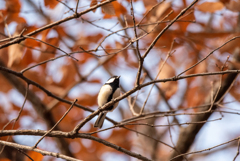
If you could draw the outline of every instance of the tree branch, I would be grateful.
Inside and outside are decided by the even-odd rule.
[[[69,157],[65,155],[53,152],[46,151],[44,150],[36,149],[32,149],[32,147],[24,145],[16,144],[17,143],[12,143],[4,141],[1,141],[0,139],[0,144],[11,147],[23,150],[29,150],[37,152],[42,154],[43,155],[54,156],[52,157],[60,158],[70,161],[82,161],[71,157]]]
[[[151,160],[139,154],[132,152],[121,147],[112,143],[106,141],[102,139],[92,136],[88,134],[81,133],[77,134],[74,134],[70,132],[54,131],[51,132],[46,135],[50,137],[65,138],[79,138],[88,139],[99,142],[100,143],[112,148],[118,151],[122,152],[126,154],[144,161],[151,161]],[[29,135],[40,136],[44,135],[47,131],[39,130],[2,130],[4,131],[0,131],[0,136],[17,135]]]

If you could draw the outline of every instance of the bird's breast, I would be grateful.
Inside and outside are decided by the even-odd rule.
[[[112,93],[112,89],[110,85],[104,85],[100,90],[99,94],[98,95],[98,103],[99,107],[100,107],[107,103],[107,101],[109,97]]]

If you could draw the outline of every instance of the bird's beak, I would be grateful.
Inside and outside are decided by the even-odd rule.
[[[120,77],[121,76],[116,77],[119,79]]]

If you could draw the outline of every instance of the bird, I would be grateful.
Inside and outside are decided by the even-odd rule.
[[[114,99],[119,96],[120,96],[120,90],[119,86],[120,80],[120,76],[111,76],[107,81],[101,88],[99,92],[98,97],[97,99],[99,108],[100,108],[113,99]],[[102,128],[103,123],[106,116],[107,112],[112,111],[117,107],[119,102],[117,102],[115,103],[100,113],[96,121],[95,122],[94,127]]]

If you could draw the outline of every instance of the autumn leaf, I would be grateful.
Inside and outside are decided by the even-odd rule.
[[[30,157],[35,161],[42,161],[43,157],[43,155],[39,153],[32,151],[28,151],[28,153],[27,153],[29,157]],[[26,156],[24,161],[32,161],[27,157]]]
[[[213,13],[217,11],[222,10],[224,7],[223,3],[219,2],[205,2],[197,6],[197,9],[203,12],[208,12]]]
[[[112,2],[112,3],[114,7],[116,16],[125,15],[127,13],[127,9],[120,3],[117,1],[116,1]]]
[[[1,86],[0,91],[6,93],[10,90],[11,90],[12,86],[7,80],[8,79],[4,78],[1,74],[0,77],[0,84],[3,85],[4,83],[4,86]]]
[[[90,7],[92,7],[98,4],[98,1],[96,0],[92,0],[90,4]],[[95,12],[97,10],[95,9],[91,11]]]
[[[58,3],[58,1],[56,0],[44,0],[44,2],[45,6],[50,7],[48,8],[54,9]]]
[[[116,14],[115,11],[114,7],[112,3],[108,3],[106,4],[101,7],[104,14],[105,13],[113,16],[114,15]],[[102,2],[104,2],[103,0]]]
[[[231,0],[230,2],[226,4],[227,9],[228,9],[234,12],[240,12],[240,1],[238,0],[234,1],[236,0]]]
[[[46,0],[42,1],[36,0],[2,0],[1,4],[0,29],[0,127],[6,126],[9,120],[16,117],[23,106],[22,114],[13,129],[10,123],[5,130],[13,130],[14,136],[7,131],[3,130],[2,141],[10,137],[8,143],[15,142],[20,145],[26,140],[30,146],[35,144],[38,138],[42,136],[43,130],[50,130],[59,120],[60,122],[38,147],[52,154],[56,151],[57,157],[44,157],[39,153],[22,150],[35,161],[43,161],[58,160],[63,154],[80,160],[95,161],[107,160],[112,157],[121,160],[169,160],[178,155],[179,160],[184,160],[174,148],[182,153],[193,152],[197,145],[207,141],[212,146],[206,146],[203,151],[210,148],[227,143],[232,147],[234,153],[224,156],[224,160],[232,160],[236,154],[238,147],[237,143],[240,133],[234,128],[228,128],[226,123],[231,122],[232,126],[237,126],[238,111],[236,111],[240,96],[240,82],[235,69],[239,69],[240,61],[234,61],[235,55],[233,51],[239,46],[239,0],[203,0],[190,7],[189,4],[196,1],[184,0],[167,1],[155,0],[116,0],[100,7],[100,15],[90,8],[107,1],[101,0]],[[168,59],[154,85],[153,90],[142,115],[133,116],[126,99],[121,100],[115,111],[108,113],[104,125],[107,129],[98,129],[93,127],[97,116],[93,117],[94,112],[98,107],[97,103],[99,90],[106,80],[113,75],[121,75],[120,85],[123,96],[130,94],[131,100],[135,100],[134,110],[139,111],[147,98],[155,76],[163,62],[159,61],[164,59],[171,48],[174,40],[173,54]],[[14,148],[5,147],[2,153],[0,161],[19,160],[29,160],[26,155],[22,155]],[[194,155],[184,156],[191,160],[211,160],[212,155],[218,161],[219,157],[214,150],[208,150],[208,155]],[[213,104],[213,97],[217,95],[212,88],[221,86],[218,94],[222,94],[222,100],[216,102],[218,106],[212,106],[212,112],[206,112],[206,105]],[[230,56],[227,64],[232,73],[221,75],[212,75],[211,72],[223,72],[219,69],[228,56]],[[70,133],[76,126],[86,120],[85,124],[72,139]],[[67,115],[61,121],[60,119],[69,108],[75,99],[79,99]],[[136,77],[141,70],[140,86],[135,85]],[[220,143],[212,142],[216,137],[214,130],[221,131],[217,139]],[[60,49],[71,54],[77,60],[65,55]],[[78,1],[79,14],[75,16],[75,9]],[[213,120],[211,114],[220,118],[223,121]],[[25,139],[21,142],[17,139],[19,134]],[[25,105],[25,99],[27,84],[29,84]],[[161,82],[165,78],[171,78],[168,82]],[[135,23],[131,12],[132,8],[135,18]],[[22,28],[26,28],[21,38]],[[22,69],[30,69],[21,74]],[[211,121],[206,127],[203,123]],[[223,152],[223,148],[218,148],[219,152]],[[148,56],[140,58],[139,54]],[[202,112],[201,116],[194,112]],[[29,39],[26,35],[30,36],[35,39]],[[83,136],[80,140],[76,135]],[[204,136],[207,132],[208,140]],[[187,126],[178,124],[187,123]],[[166,99],[160,97],[164,94]],[[33,134],[35,139],[30,139]],[[230,115],[236,117],[224,117]],[[171,133],[174,138],[171,141]],[[193,139],[198,135],[198,139]],[[185,146],[185,150],[180,149]]]
[[[7,0],[6,3],[6,7],[8,12],[9,10],[9,13],[17,13],[18,14],[19,13],[21,9],[21,5],[19,1],[20,0]]]
[[[12,65],[15,65],[19,64],[23,54],[23,46],[18,44],[13,44],[15,45],[11,45],[9,48],[8,56],[9,60],[8,58],[8,62],[7,66],[9,67],[12,67]],[[18,31],[16,31],[13,36],[16,36],[20,34]]]
[[[176,93],[178,89],[178,83],[176,82],[165,82],[167,83],[162,83],[160,84],[161,88],[165,91],[165,95],[168,100],[172,95]],[[163,67],[161,72],[158,77],[160,79],[169,78],[175,76],[175,71],[173,67],[167,63],[165,63]],[[162,66],[160,65],[164,62],[161,62],[159,66]]]

